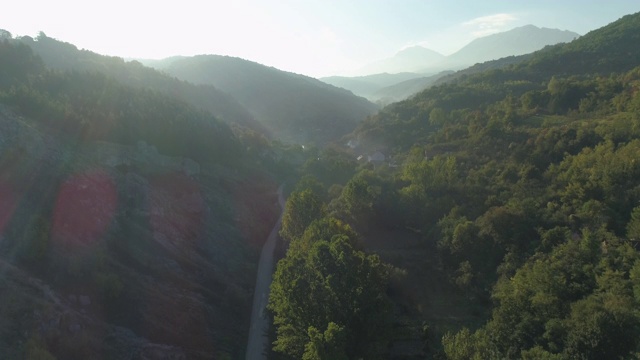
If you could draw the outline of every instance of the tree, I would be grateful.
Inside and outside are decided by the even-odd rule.
[[[2,29],[0,29],[0,40],[5,39],[10,40],[8,39],[12,39],[12,35],[9,31]]]
[[[633,240],[640,240],[640,207],[635,207],[631,214],[631,218],[626,228],[627,232],[627,238]]]
[[[305,190],[309,190],[320,199],[326,198],[326,191],[324,185],[315,177],[311,175],[304,175],[296,184],[295,188],[292,192],[301,192]]]
[[[533,256],[509,278],[502,278],[494,288],[493,297],[497,305],[489,322],[474,333],[464,330],[455,335],[449,335],[442,339],[449,358],[481,358],[527,358],[554,359],[558,358],[579,359],[626,358],[638,347],[640,336],[640,318],[637,311],[637,287],[639,254],[626,242],[622,242],[604,230],[592,231],[584,229],[581,239],[568,239],[553,248],[550,253],[539,253]],[[491,348],[496,355],[488,356],[486,350]],[[608,244],[603,252],[603,243]]]
[[[322,217],[324,212],[324,207],[318,196],[311,189],[306,189],[302,191],[292,193],[286,203],[282,221],[282,227],[280,234],[285,240],[292,241],[300,238],[306,229],[313,221]]]
[[[610,293],[593,295],[572,305],[571,317],[567,321],[568,331],[564,354],[569,358],[589,359],[618,358],[627,358],[637,347],[639,333],[638,329],[639,321],[636,309],[632,298],[625,296],[618,296]]]
[[[360,357],[369,359],[381,357],[385,346],[388,333],[390,305],[386,293],[389,276],[388,268],[376,255],[368,255],[355,249],[346,235],[336,235],[329,241],[321,240],[315,241],[308,252],[289,252],[287,256],[278,263],[271,289],[269,308],[274,314],[274,322],[278,339],[274,343],[274,350],[281,352],[296,358],[301,358],[306,351],[311,356],[327,346],[334,349],[330,334],[340,334],[346,340],[344,350],[349,359]],[[320,338],[319,329],[331,330]],[[331,323],[340,324],[344,331],[330,325]]]
[[[342,216],[350,221],[357,228],[361,227],[365,228],[367,224],[374,214],[374,206],[377,200],[380,196],[380,187],[376,186],[371,186],[363,176],[356,176],[347,183],[344,188],[338,202],[341,207],[340,211]]]
[[[442,342],[447,359],[454,360],[478,360],[499,358],[495,348],[491,344],[487,334],[482,328],[474,333],[471,333],[468,328],[464,328],[456,334],[446,333],[443,337]]]
[[[291,243],[289,247],[289,251],[293,252],[297,251],[302,252],[308,252],[313,244],[318,241],[325,241],[330,242],[333,237],[339,235],[346,236],[353,247],[361,251],[362,247],[358,234],[347,224],[338,219],[331,217],[326,217],[314,221],[307,227],[300,239]]]
[[[305,346],[305,351],[302,358],[304,360],[347,360],[348,358],[345,352],[345,343],[346,341],[344,328],[332,322],[330,322],[326,331],[322,333],[313,327],[310,327],[308,331],[310,341]]]
[[[447,116],[446,114],[442,108],[435,108],[433,109],[432,109],[429,115],[429,121],[430,125],[443,126],[447,120]]]

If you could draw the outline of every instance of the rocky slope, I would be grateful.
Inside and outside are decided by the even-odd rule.
[[[243,356],[250,310],[258,245],[266,236],[277,215],[275,184],[259,173],[249,174],[209,164],[200,164],[188,158],[164,155],[146,142],[129,146],[96,140],[72,145],[40,125],[0,105],[0,196],[0,294],[11,294],[0,299],[0,359],[52,355],[60,359],[207,359]]]

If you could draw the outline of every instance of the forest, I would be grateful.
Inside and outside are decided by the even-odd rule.
[[[406,101],[393,104],[365,120],[350,137],[359,141],[362,152],[383,149],[391,160],[381,164],[356,162],[348,149],[328,149],[299,169],[300,181],[287,202],[281,234],[290,246],[276,272],[270,306],[274,315],[274,350],[288,358],[321,359],[351,358],[522,359],[578,359],[633,358],[640,352],[640,263],[639,259],[640,177],[640,70],[635,42],[640,32],[640,16],[636,13],[570,43],[547,48],[514,65],[470,75],[431,88]],[[393,346],[384,349],[380,344],[396,344],[411,339],[421,341],[421,350],[410,353]],[[363,271],[370,275],[343,290],[334,278],[355,279]],[[366,330],[373,326],[380,330],[371,335]],[[345,264],[352,264],[345,276]],[[367,311],[366,321],[358,318]],[[442,306],[442,301],[457,305]]]

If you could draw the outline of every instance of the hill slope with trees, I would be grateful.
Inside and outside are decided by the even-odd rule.
[[[179,80],[148,67],[136,61],[125,62],[122,58],[105,56],[85,50],[79,50],[76,46],[49,37],[41,32],[35,39],[28,37],[22,37],[16,40],[28,45],[42,59],[48,68],[64,71],[91,72],[97,72],[102,73],[113,78],[122,84],[137,88],[152,89],[186,102],[196,107],[210,112],[220,119],[231,125],[244,127],[269,135],[264,127],[235,99],[227,93],[209,85],[195,85]]]
[[[640,50],[634,45],[640,32],[640,14],[632,14],[570,43],[548,47],[509,66],[459,77],[454,81],[425,90],[411,99],[390,105],[361,124],[352,136],[357,148],[329,151],[301,167],[302,186],[318,192],[323,216],[333,217],[361,234],[364,250],[377,253],[393,270],[386,292],[393,304],[391,333],[386,339],[389,358],[480,359],[507,358],[540,359],[635,358],[640,352],[640,293],[638,229],[640,194],[638,186],[640,146]],[[387,156],[383,163],[348,161],[359,155],[380,151]],[[310,247],[303,241],[288,251],[293,254]]]
[[[234,135],[229,126],[207,112],[155,90],[126,86],[105,73],[51,70],[27,45],[7,39],[0,42],[0,255],[0,358],[78,359],[97,358],[156,358],[158,353],[178,359],[244,358],[258,248],[276,219],[277,212],[273,205],[276,183],[262,160]]]
[[[275,137],[283,141],[304,144],[312,143],[323,145],[337,140],[354,129],[363,119],[377,111],[377,106],[362,98],[358,97],[347,91],[324,83],[315,79],[300,75],[286,72],[242,59],[224,56],[210,55],[201,55],[193,57],[175,59],[164,66],[162,70],[181,79],[198,84],[210,84],[234,97],[254,115]]]

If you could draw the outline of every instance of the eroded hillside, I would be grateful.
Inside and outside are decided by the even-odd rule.
[[[226,125],[181,103],[154,93],[127,88],[98,75],[48,72],[26,47],[3,42],[0,60],[21,59],[11,73],[1,73],[0,106],[0,234],[0,292],[10,295],[0,297],[0,357],[78,359],[94,358],[115,359],[176,359],[242,357],[244,351],[258,250],[276,219],[276,183],[244,151]]]

